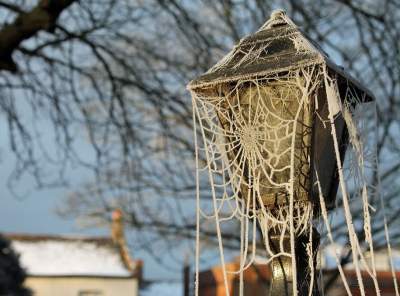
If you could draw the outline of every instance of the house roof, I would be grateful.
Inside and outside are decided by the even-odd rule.
[[[100,277],[109,277],[128,278],[137,276],[136,268],[140,268],[140,261],[133,262],[129,263],[135,267],[133,271],[125,261],[117,244],[114,244],[111,238],[105,237],[79,237],[48,235],[8,234],[4,235],[11,241],[12,246],[16,252],[20,254],[20,261],[21,265],[26,271],[29,276],[48,276],[52,277],[71,276]]]
[[[367,95],[367,99],[374,99],[373,95],[355,79],[329,58],[329,57],[314,41],[309,38],[286,16],[285,12],[281,10],[274,11],[269,20],[256,32],[240,40],[238,44],[219,62],[205,73],[196,79],[192,80],[188,85],[188,89],[196,91],[197,90],[235,81],[249,79],[266,76],[279,73],[284,73],[293,69],[320,64],[325,64],[330,72],[337,74],[341,83],[349,83],[356,87],[357,90]]]

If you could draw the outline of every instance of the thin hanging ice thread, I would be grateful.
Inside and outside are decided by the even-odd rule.
[[[338,256],[338,254],[334,239],[331,230],[330,222],[328,220],[328,215],[326,206],[321,187],[319,180],[318,172],[316,170],[317,185],[319,194],[319,198],[321,213],[326,227],[328,239],[334,248],[334,255],[336,263],[338,267],[339,273],[343,282],[347,294],[351,296],[352,294],[349,287],[347,280],[344,273],[342,265]]]
[[[361,295],[365,296],[365,291],[359,264],[357,248],[358,242],[353,223],[352,218],[347,190],[346,186],[341,162],[339,145],[337,140],[337,136],[335,124],[334,119],[334,110],[333,106],[337,105],[338,99],[336,95],[334,97],[329,94],[333,93],[327,91],[327,101],[329,108],[329,118],[331,126],[331,130],[332,136],[334,140],[334,145],[336,161],[338,169],[339,179],[339,185],[341,190],[343,201],[343,205],[346,222],[349,233],[348,234],[352,252],[353,262],[354,264]],[[328,82],[328,77],[325,69],[325,74],[324,76],[326,89],[328,89],[335,86]]]
[[[379,200],[383,218],[384,222],[384,231],[385,235],[386,245],[388,252],[389,262],[391,274],[395,290],[396,296],[400,296],[399,291],[397,279],[396,275],[395,266],[393,261],[392,250],[390,241],[390,237],[388,227],[387,220],[386,211],[382,194],[381,195],[380,187],[381,183],[379,166],[378,161],[378,157],[376,156],[374,164],[376,170],[377,180],[377,193],[379,196]],[[375,133],[375,143],[377,143],[378,137],[378,131],[376,128]],[[374,112],[374,119],[376,123],[377,121],[377,112]],[[375,156],[376,154],[377,156],[377,146],[375,146]]]
[[[199,273],[200,265],[199,267],[200,253],[200,213],[201,209],[200,204],[200,192],[199,187],[200,183],[199,174],[200,173],[199,166],[198,144],[197,139],[197,127],[196,112],[194,99],[192,99],[192,107],[193,129],[194,136],[195,156],[195,165],[196,173],[195,171],[196,181],[196,239],[195,244],[196,242],[195,251],[195,295],[197,296],[199,293]]]

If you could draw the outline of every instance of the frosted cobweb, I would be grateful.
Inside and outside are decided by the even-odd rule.
[[[228,272],[225,267],[224,223],[234,221],[240,225],[239,269],[234,272],[240,276],[239,294],[243,295],[243,271],[254,263],[256,256],[263,256],[269,265],[274,258],[289,258],[293,269],[293,286],[297,287],[295,243],[300,235],[308,237],[306,250],[309,256],[308,272],[311,286],[316,286],[321,277],[313,261],[314,227],[331,246],[339,245],[345,239],[348,243],[360,293],[366,295],[365,280],[369,278],[377,295],[381,295],[375,263],[372,229],[374,219],[381,217],[385,219],[382,198],[379,188],[379,176],[374,128],[376,130],[375,102],[352,84],[341,81],[340,88],[337,77],[322,63],[306,64],[280,73],[273,73],[251,77],[244,77],[223,83],[191,90],[192,96],[197,175],[197,273],[196,296],[198,292],[198,274],[200,251],[200,224],[210,220],[215,224],[226,295],[230,295],[228,280]],[[349,283],[340,261],[339,249],[334,254],[341,280],[348,295],[352,295]],[[255,56],[260,56],[263,49],[250,47],[238,64],[242,66]],[[204,179],[210,189],[212,208],[204,207],[204,190],[200,190],[200,182],[204,187]],[[331,218],[333,214],[345,224],[346,233],[339,237],[333,231],[336,221]],[[234,55],[233,51],[210,71],[225,66]],[[313,45],[303,42],[295,42],[298,51],[309,50]],[[390,259],[391,253],[387,224],[384,222],[386,243]],[[393,265],[391,261],[391,272],[396,293],[399,296]],[[280,236],[278,248],[271,241],[271,234]],[[355,212],[362,214],[357,219],[360,225],[355,225],[353,216]],[[284,237],[289,237],[290,247],[285,246]],[[338,193],[335,201],[336,187],[329,182],[337,183]],[[333,175],[328,172],[329,167],[333,168]],[[347,147],[345,160],[344,154],[346,142]],[[299,293],[295,287],[293,295]],[[365,253],[371,254],[367,259]]]

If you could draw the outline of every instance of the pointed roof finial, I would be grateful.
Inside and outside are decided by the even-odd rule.
[[[281,9],[277,9],[272,12],[270,17],[265,24],[261,27],[259,31],[267,29],[269,29],[276,26],[288,24],[295,27],[297,26],[287,17],[285,10]]]
[[[282,16],[286,15],[286,14],[285,10],[281,9],[278,9],[274,10],[271,14],[270,19],[272,20],[280,18],[282,18]]]

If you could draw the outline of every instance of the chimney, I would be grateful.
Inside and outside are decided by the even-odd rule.
[[[131,258],[128,247],[127,246],[124,234],[123,217],[123,213],[121,209],[117,208],[112,213],[111,236],[113,242],[118,248],[122,259],[127,268],[132,271],[135,271],[135,267]]]
[[[114,243],[114,244],[118,244],[125,243],[124,233],[123,224],[123,214],[121,210],[122,209],[115,209],[112,213],[112,215],[111,236]]]

